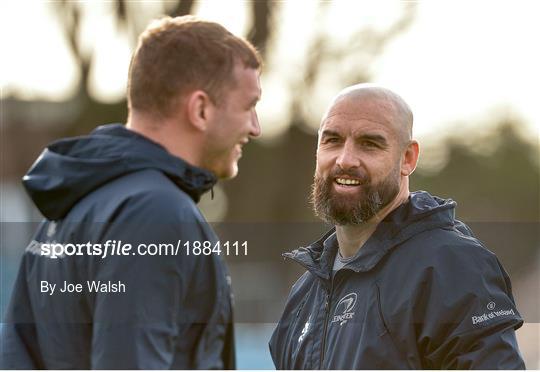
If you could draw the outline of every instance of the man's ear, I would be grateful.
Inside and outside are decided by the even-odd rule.
[[[410,176],[414,171],[416,167],[419,155],[419,145],[417,141],[411,140],[407,146],[403,155],[401,166],[401,176]]]
[[[203,132],[207,130],[209,121],[211,120],[214,114],[214,110],[215,106],[210,98],[207,93],[201,90],[197,90],[192,92],[186,97],[187,109],[187,115],[189,123],[196,129]]]

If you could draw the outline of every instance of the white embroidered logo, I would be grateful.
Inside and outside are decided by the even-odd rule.
[[[481,315],[472,316],[471,319],[473,325],[482,323],[489,320],[499,317],[504,316],[514,316],[516,315],[513,309],[493,311],[496,307],[495,302],[491,301],[485,306],[491,312],[481,314]]]
[[[56,233],[56,222],[52,221],[51,221],[48,226],[46,235],[50,238],[51,237]]]
[[[340,326],[344,324],[349,320],[352,319],[355,313],[352,311],[356,305],[357,299],[357,293],[350,293],[343,297],[338,303],[334,312],[334,316],[332,322],[332,323],[336,322],[340,322]]]
[[[304,326],[301,332],[301,334],[298,340],[298,343],[301,343],[305,337],[308,332],[310,328],[311,322],[310,323],[311,318],[311,314]]]

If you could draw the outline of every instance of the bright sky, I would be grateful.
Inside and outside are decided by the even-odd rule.
[[[435,132],[444,126],[450,131],[461,129],[449,125],[458,121],[468,128],[471,123],[486,121],[485,114],[495,114],[505,109],[526,121],[530,129],[536,130],[537,141],[540,128],[540,96],[538,92],[540,85],[540,49],[539,45],[540,25],[538,18],[540,11],[540,1],[450,1],[434,2],[425,1],[420,4],[417,22],[406,35],[389,47],[381,61],[376,67],[377,81],[394,88],[404,96],[415,110],[419,133]]]
[[[540,51],[538,47],[540,2],[533,0],[509,1],[418,1],[417,17],[409,30],[394,40],[369,69],[374,82],[390,87],[404,97],[410,104],[415,114],[415,132],[418,137],[434,137],[441,133],[482,129],[481,123],[492,123],[494,114],[507,113],[525,121],[526,136],[538,142],[540,130]],[[277,28],[272,58],[266,61],[267,67],[263,76],[263,98],[258,108],[265,134],[270,137],[283,131],[288,121],[288,97],[295,93],[291,88],[291,80],[298,79],[313,30],[326,30],[336,44],[343,43],[359,27],[388,28],[399,15],[405,2],[343,0],[327,5],[323,11],[318,11],[313,0],[281,2],[282,11],[275,16]],[[0,82],[2,96],[13,93],[22,98],[63,100],[73,92],[78,73],[57,22],[53,2],[9,0],[0,2],[0,33],[3,56],[0,60]],[[115,101],[124,95],[130,51],[126,38],[117,34],[109,2],[84,2],[83,40],[87,49],[95,48],[95,64],[92,72],[91,92],[104,101]],[[245,0],[208,0],[196,4],[196,12],[203,17],[220,22],[236,34],[244,34],[248,28],[249,16]],[[313,96],[312,125],[316,126],[330,98],[341,88],[334,83],[331,72]],[[153,18],[162,11],[161,4],[154,2],[130,2],[131,6]]]

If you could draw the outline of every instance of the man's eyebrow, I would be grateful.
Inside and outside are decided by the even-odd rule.
[[[332,136],[335,137],[340,137],[340,135],[337,131],[326,129],[324,130],[323,130],[321,134],[321,138],[324,137]]]

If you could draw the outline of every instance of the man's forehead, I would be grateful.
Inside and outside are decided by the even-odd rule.
[[[393,129],[389,126],[365,117],[360,117],[357,115],[338,115],[329,118],[323,122],[319,130],[319,136],[328,135],[332,135],[360,137],[367,135],[376,135],[384,137],[389,137],[394,133]]]
[[[326,122],[330,123],[342,120],[350,125],[355,123],[358,125],[370,122],[377,124],[382,127],[386,127],[392,132],[400,136],[405,140],[412,136],[413,115],[407,103],[398,95],[392,91],[383,87],[370,84],[358,84],[346,88],[339,93],[335,98],[321,121],[321,128]]]
[[[329,108],[321,123],[321,129],[328,127],[336,127],[344,129],[348,127],[354,128],[367,127],[374,129],[378,127],[382,130],[394,129],[395,115],[384,103],[371,101],[363,101],[349,100],[337,102]]]
[[[239,99],[243,101],[255,102],[259,100],[261,96],[262,92],[260,84],[260,71],[251,67],[247,67],[237,64],[235,67],[235,80],[236,84],[231,88],[231,93]]]
[[[260,91],[260,70],[247,66],[237,63],[234,68],[234,77],[237,83],[244,86],[244,88],[248,88],[251,90],[255,90]]]

